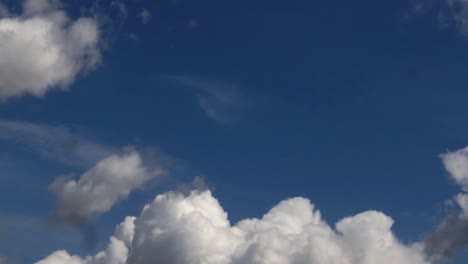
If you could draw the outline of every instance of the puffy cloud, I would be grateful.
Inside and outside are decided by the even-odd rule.
[[[52,215],[53,219],[58,219],[75,226],[83,226],[89,218],[107,211],[111,209],[114,204],[121,200],[127,198],[131,191],[135,189],[140,188],[153,177],[162,173],[162,168],[149,169],[144,163],[140,155],[135,151],[131,151],[122,155],[112,155],[100,161],[92,168],[82,174],[78,180],[70,180],[66,178],[59,178],[51,184],[51,189],[57,197],[57,205]]]
[[[456,151],[443,154],[441,156],[445,168],[449,173],[450,175],[461,188],[463,192],[457,195],[453,199],[460,209],[457,213],[452,213],[443,219],[441,223],[431,232],[427,234],[424,243],[425,250],[430,259],[437,260],[451,258],[468,248],[468,194],[466,193],[468,190],[468,147]]]
[[[172,192],[159,195],[150,203],[145,206],[140,216],[136,218],[130,217],[117,227],[116,232],[107,249],[93,257],[82,259],[75,256],[77,263],[98,263],[98,256],[112,256],[115,261],[106,263],[148,264],[152,263],[235,264],[251,263],[256,264],[304,264],[309,263],[332,264],[373,264],[377,263],[422,264],[428,263],[425,259],[421,248],[417,245],[405,245],[397,240],[391,230],[393,220],[381,212],[370,211],[340,220],[333,229],[323,221],[320,214],[308,200],[303,198],[293,198],[281,202],[260,219],[245,219],[235,225],[231,225],[226,212],[208,190],[203,191],[193,191],[188,195]],[[38,264],[62,264],[72,257],[62,251],[57,251]],[[126,251],[123,247],[130,238],[132,242],[129,251]],[[61,262],[55,261],[58,255],[63,256],[65,260]],[[127,252],[131,253],[125,262],[121,262]],[[113,252],[110,247],[116,248]]]
[[[60,250],[53,253],[46,258],[35,263],[37,264],[110,264],[108,263],[117,264],[125,264],[127,260],[129,252],[129,249],[125,242],[121,240],[122,238],[118,236],[121,228],[127,229],[132,227],[131,218],[128,218],[116,228],[116,235],[110,237],[109,242],[106,249],[97,253],[95,256],[89,256],[84,259],[78,256],[73,256],[64,250]]]
[[[25,0],[23,4],[23,14],[16,16],[6,16],[8,10],[1,11],[4,15],[0,20],[0,100],[5,100],[9,98],[29,94],[40,97],[51,89],[58,88],[64,89],[74,81],[78,74],[89,71],[100,62],[99,33],[97,22],[91,18],[82,17],[72,21],[62,9],[59,1],[49,0]]]
[[[468,147],[461,149],[456,151],[443,154],[441,156],[443,163],[446,169],[450,174],[453,179],[466,191],[468,191]]]

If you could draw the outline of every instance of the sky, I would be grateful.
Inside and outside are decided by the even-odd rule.
[[[0,264],[146,264],[150,263],[225,264],[362,264],[389,263],[410,264],[465,263],[468,259],[468,135],[468,88],[468,0],[320,1],[110,0],[0,0]]]

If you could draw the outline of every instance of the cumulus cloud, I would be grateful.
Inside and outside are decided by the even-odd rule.
[[[99,41],[99,31],[97,23],[93,18],[81,17],[75,20],[70,19],[62,9],[59,0],[24,0],[22,14],[13,16],[3,7],[0,20],[0,100],[5,100],[12,97],[16,97],[26,94],[40,97],[53,88],[66,89],[80,73],[84,73],[94,68],[100,61],[101,57],[98,45]]]
[[[140,216],[127,218],[123,223],[119,225],[106,250],[92,257],[81,258],[69,255],[64,251],[57,251],[38,263],[43,264],[84,263],[88,264],[97,263],[99,255],[111,258],[116,261],[106,263],[147,264],[152,263],[234,264],[253,263],[283,264],[287,263],[296,264],[314,263],[329,264],[373,264],[377,263],[422,264],[428,263],[425,259],[420,246],[402,244],[391,231],[393,220],[382,213],[373,210],[340,220],[333,229],[321,217],[320,212],[305,198],[294,198],[282,201],[260,219],[245,219],[234,225],[230,224],[227,214],[209,190],[193,191],[188,195],[172,192],[159,195],[150,203],[145,206]]]
[[[20,121],[0,120],[0,140],[31,153],[36,153],[44,158],[57,161],[68,165],[88,168],[93,165],[98,161],[116,152],[115,148],[101,144],[65,126],[53,126]]]
[[[70,255],[66,250],[60,250],[53,253],[46,258],[35,263],[38,264],[125,264],[129,254],[130,243],[133,239],[134,229],[134,223],[135,217],[126,217],[124,221],[117,226],[114,235],[110,237],[109,242],[105,250],[99,252],[94,256],[89,256],[85,258],[81,258],[80,256],[76,256]]]
[[[240,120],[250,106],[249,100],[240,92],[239,88],[235,85],[223,82],[203,80],[186,76],[169,76],[168,79],[177,84],[192,89],[196,94],[199,105],[209,118],[210,118],[221,124],[231,124]]]
[[[131,191],[135,189],[140,188],[152,178],[163,173],[163,168],[155,168],[151,169],[145,165],[142,158],[138,152],[131,151],[122,155],[114,154],[100,161],[92,168],[88,170],[80,176],[78,180],[65,178],[59,178],[52,183],[50,188],[57,198],[57,204],[52,216],[53,219],[57,219],[74,226],[84,226],[89,218],[105,212],[109,210],[118,202],[128,197]]]
[[[427,234],[424,242],[426,254],[432,259],[437,260],[451,258],[468,248],[468,194],[466,193],[468,190],[468,147],[452,152],[449,152],[441,155],[442,160],[445,168],[452,178],[461,188],[462,192],[454,197],[453,201],[457,204],[459,208],[458,212],[452,212],[436,227],[434,231]]]

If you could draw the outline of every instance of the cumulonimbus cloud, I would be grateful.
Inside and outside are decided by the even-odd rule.
[[[192,191],[189,195],[173,192],[158,195],[152,202],[146,205],[139,217],[129,217],[118,227],[107,248],[95,256],[85,257],[71,256],[65,251],[56,251],[36,264],[70,264],[75,263],[84,264],[107,263],[147,264],[151,263],[226,264],[256,263],[261,264],[304,264],[309,263],[332,264],[395,264],[428,264],[419,245],[406,245],[400,242],[391,231],[393,220],[382,213],[373,210],[339,220],[334,229],[324,222],[318,210],[306,198],[292,198],[281,202],[260,219],[245,219],[234,225],[230,224],[227,214],[209,190],[203,191]]]
[[[99,29],[95,19],[87,17],[81,17],[74,20],[68,17],[61,7],[59,0],[24,0],[22,14],[14,15],[3,8],[3,14],[0,18],[0,101],[26,94],[41,97],[48,91],[55,88],[66,89],[80,73],[86,72],[94,68],[101,60],[99,45]]]

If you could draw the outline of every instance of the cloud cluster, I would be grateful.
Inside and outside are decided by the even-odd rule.
[[[92,168],[81,175],[78,180],[63,178],[59,178],[51,184],[51,189],[56,196],[57,200],[57,205],[52,215],[52,219],[57,219],[71,225],[80,227],[85,225],[88,219],[92,217],[110,210],[116,203],[128,197],[132,190],[140,188],[152,178],[162,173],[162,168],[154,169],[150,169],[146,167],[140,154],[135,151],[131,151],[122,155],[112,155],[100,161]]]
[[[9,98],[29,94],[40,97],[52,88],[59,88],[64,89],[74,81],[78,74],[89,71],[99,63],[101,57],[99,47],[99,29],[96,21],[91,18],[81,17],[75,20],[70,19],[62,9],[59,0],[25,0],[23,4],[23,10],[22,14],[14,16],[3,7],[0,19],[0,100],[5,100]]]
[[[394,264],[427,264],[420,245],[405,245],[397,240],[391,230],[393,220],[381,212],[370,211],[340,220],[333,229],[323,221],[320,214],[308,200],[303,198],[295,198],[282,201],[260,219],[245,219],[234,225],[230,224],[227,214],[209,190],[204,191],[193,191],[188,195],[172,192],[159,195],[150,203],[146,205],[139,217],[128,217],[118,227],[107,248],[95,256],[83,258],[71,256],[66,251],[57,251],[37,264],[84,264],[107,263],[145,264],[156,263],[217,264],[241,264],[245,263],[260,264],[304,264],[309,263],[332,264]]]

